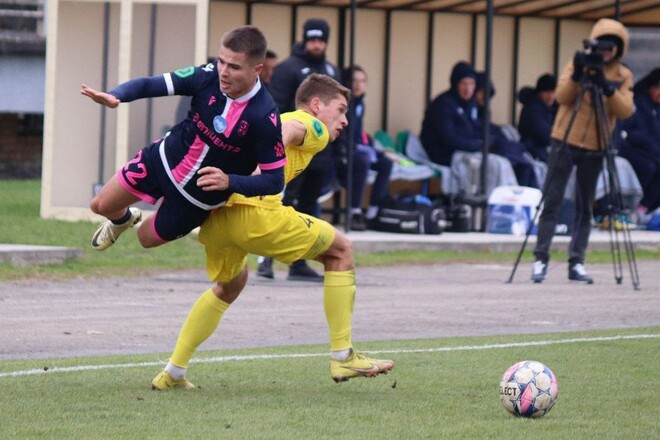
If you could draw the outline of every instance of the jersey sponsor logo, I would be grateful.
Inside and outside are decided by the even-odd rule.
[[[214,128],[217,133],[223,133],[227,126],[227,122],[225,118],[220,115],[216,115],[213,120],[213,124]]]
[[[272,122],[274,126],[277,126],[277,115],[274,113],[270,113],[269,116],[270,121]]]
[[[213,105],[216,101],[216,100],[215,96],[211,96],[209,100],[208,105],[209,106]]]
[[[203,67],[201,68],[206,72],[211,72],[213,71],[215,67],[215,63],[209,63]]]
[[[233,153],[241,153],[241,147],[232,145],[222,140],[218,134],[214,130],[209,127],[202,121],[199,113],[195,113],[192,120],[195,125],[196,131],[202,136],[206,137],[209,142],[208,143],[220,148],[225,151]]]
[[[192,75],[193,75],[195,68],[191,66],[185,68],[179,69],[174,72],[175,75],[181,78],[186,78]]]
[[[322,125],[321,122],[317,120],[313,120],[312,125],[312,126],[317,137],[321,137],[323,134],[324,130]]]
[[[241,136],[245,136],[247,133],[249,126],[248,122],[244,120],[241,120],[239,124],[238,131],[238,135]]]

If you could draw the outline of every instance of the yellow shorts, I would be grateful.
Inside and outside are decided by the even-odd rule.
[[[236,277],[247,263],[247,253],[276,258],[287,265],[299,259],[313,259],[328,250],[335,237],[335,229],[327,222],[296,211],[290,207],[283,206],[273,209],[250,205],[235,204],[229,207],[224,207],[216,210],[210,215],[202,226],[199,235],[199,241],[205,246],[207,271],[211,280],[217,282],[227,282]]]

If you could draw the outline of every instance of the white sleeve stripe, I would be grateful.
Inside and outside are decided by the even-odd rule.
[[[168,95],[174,95],[174,87],[172,79],[170,73],[164,73],[163,76],[166,84]]]

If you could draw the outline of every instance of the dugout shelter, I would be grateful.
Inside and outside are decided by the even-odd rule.
[[[79,94],[81,82],[105,91],[133,77],[154,75],[190,65],[198,65],[217,55],[221,35],[235,26],[249,24],[258,25],[281,60],[289,56],[293,42],[300,40],[304,21],[315,16],[327,19],[331,28],[327,59],[344,68],[353,60],[364,67],[369,77],[365,129],[372,133],[381,128],[393,134],[400,130],[419,132],[427,102],[448,87],[451,67],[459,60],[468,60],[479,70],[488,70],[499,92],[490,105],[492,121],[502,124],[515,121],[517,113],[516,92],[521,86],[532,84],[542,72],[558,73],[580,47],[596,19],[618,17],[627,26],[659,26],[660,6],[657,0],[280,0],[271,1],[145,0],[52,0],[48,1],[45,110],[41,207],[41,217],[72,220],[99,219],[87,208],[95,190],[140,149],[173,125],[179,97],[137,101],[111,110],[95,104]]]

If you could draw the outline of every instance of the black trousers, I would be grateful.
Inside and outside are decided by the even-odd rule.
[[[544,198],[544,206],[540,216],[538,229],[537,242],[534,252],[536,259],[547,263],[549,259],[549,251],[554,234],[560,208],[564,197],[565,189],[573,167],[576,166],[576,176],[575,213],[573,221],[573,230],[569,250],[569,264],[583,263],[591,230],[591,221],[597,181],[603,165],[603,155],[598,152],[594,152],[568,145],[567,149],[562,149],[562,142],[553,139],[551,145],[552,149],[548,163],[548,173],[543,190]]]

